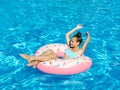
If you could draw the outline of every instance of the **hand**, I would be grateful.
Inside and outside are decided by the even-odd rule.
[[[85,33],[90,40],[90,36],[89,32],[85,32]]]
[[[82,24],[78,24],[76,27],[76,29],[78,29],[82,28]]]
[[[87,36],[90,35],[89,32],[85,32],[85,33]]]

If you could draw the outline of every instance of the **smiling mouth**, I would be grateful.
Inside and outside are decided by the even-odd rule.
[[[73,47],[70,43],[69,46],[70,48],[74,48],[74,45]]]

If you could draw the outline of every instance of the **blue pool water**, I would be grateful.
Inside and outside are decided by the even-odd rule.
[[[120,0],[0,0],[0,90],[120,90],[120,9]],[[85,55],[92,58],[93,64],[91,68],[85,72],[79,74],[73,75],[53,75],[44,73],[30,67],[26,66],[27,62],[24,59],[20,58],[19,53],[24,53],[28,54],[33,55],[38,48],[46,44],[53,43],[66,43],[65,38],[65,34],[71,29],[75,27],[78,23],[82,23],[84,27],[80,30],[78,30],[82,32],[84,42],[86,37],[84,33],[87,30],[91,35],[91,40],[86,50]]]

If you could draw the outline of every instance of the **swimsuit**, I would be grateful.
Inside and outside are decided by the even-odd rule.
[[[68,57],[72,58],[76,58],[79,57],[76,53],[71,51],[70,49],[66,49],[65,52],[59,51],[55,54],[57,55],[59,59],[63,59],[65,55],[65,53]]]
[[[70,49],[66,49],[65,52],[67,56],[71,58],[75,58],[79,57],[76,53],[71,51]]]

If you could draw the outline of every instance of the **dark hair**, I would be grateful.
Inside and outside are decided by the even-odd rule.
[[[79,42],[79,46],[81,44],[82,40],[82,36],[80,32],[77,33],[77,34],[72,37],[76,37],[77,38],[77,42]]]

